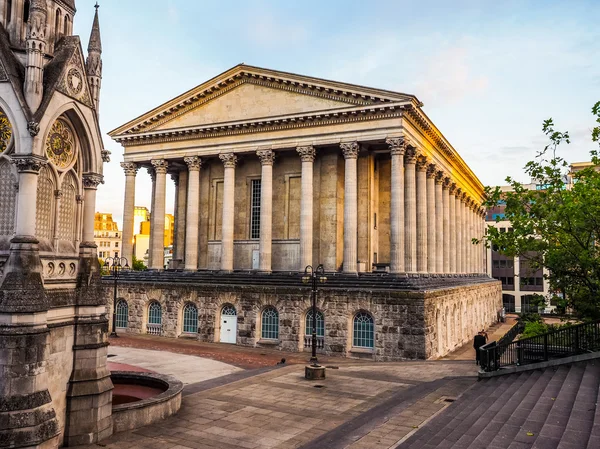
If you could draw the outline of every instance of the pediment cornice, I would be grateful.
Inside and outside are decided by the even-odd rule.
[[[416,97],[410,95],[314,78],[247,66],[242,64],[214,78],[110,132],[109,135],[114,138],[129,134],[146,133],[228,92],[245,83],[249,83],[266,87],[345,103],[349,106],[364,106],[378,104],[394,103],[400,101],[410,101],[420,106]]]

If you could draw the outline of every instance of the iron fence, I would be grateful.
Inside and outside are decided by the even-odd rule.
[[[480,348],[480,365],[482,370],[487,372],[494,371],[506,366],[517,366],[546,361],[600,350],[600,320],[567,327],[544,334],[515,341],[501,341],[488,343]]]

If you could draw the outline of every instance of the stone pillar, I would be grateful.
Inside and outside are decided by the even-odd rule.
[[[417,262],[417,271],[421,273],[426,273],[428,264],[427,255],[427,184],[426,180],[427,160],[425,156],[421,156],[417,159],[416,170],[416,206]]]
[[[473,201],[469,210],[469,219],[470,237],[469,242],[470,246],[469,250],[471,262],[470,263],[470,272],[473,273],[477,272],[476,265],[476,256],[478,247],[472,243],[472,239],[477,237],[475,227],[475,207],[476,207]]]
[[[155,216],[154,212],[156,184],[156,176],[153,167],[147,167],[147,170],[150,176],[152,185],[151,190],[151,196],[150,219],[150,234],[149,238],[148,259],[148,267],[152,267],[152,231],[154,228],[154,220]]]
[[[38,242],[35,236],[37,185],[39,171],[46,163],[45,159],[34,156],[22,156],[12,155],[12,163],[17,165],[19,184],[17,199],[17,219],[16,236],[11,239],[9,256],[4,266],[4,272],[0,282],[2,297],[0,301],[0,316],[7,317],[0,328],[0,412],[0,444],[4,447],[57,447],[59,428],[48,387],[48,374],[47,370],[49,353],[48,329],[46,324],[49,301],[44,288],[41,272],[42,268],[39,256]]]
[[[427,273],[436,273],[437,269],[436,266],[436,244],[436,221],[435,198],[435,180],[436,168],[435,164],[429,164],[427,170],[427,179],[426,184],[427,194]]]
[[[196,156],[192,156],[183,158],[188,167],[187,200],[185,239],[185,261],[184,266],[185,270],[197,271],[198,266],[198,240],[199,232],[198,228],[199,222],[199,207],[200,177],[201,159]]]
[[[235,167],[237,162],[237,158],[234,153],[227,153],[218,155],[224,165],[224,179],[222,209],[222,226],[221,249],[221,270],[225,272],[233,272],[233,266],[234,237],[235,197]]]
[[[443,233],[444,237],[443,244],[443,273],[450,273],[450,266],[449,262],[450,254],[450,240],[449,238],[450,234],[449,219],[450,215],[449,208],[449,195],[450,179],[446,177],[442,185],[443,215]]]
[[[123,162],[120,164],[123,169],[125,174],[125,188],[123,213],[122,246],[121,255],[129,261],[131,267],[133,263],[133,241],[135,232],[134,227],[135,193],[136,177],[139,166],[132,162]]]
[[[472,202],[469,198],[465,205],[465,228],[467,233],[467,237],[465,242],[466,262],[466,273],[473,273],[472,265],[473,261],[473,255],[472,251],[473,247],[472,242],[472,238],[473,234],[472,229]]]
[[[343,272],[357,274],[357,240],[358,218],[357,177],[357,161],[359,149],[358,142],[340,143],[345,160],[344,206],[344,237],[343,260]]]
[[[149,268],[152,269],[162,270],[164,267],[164,239],[166,196],[166,175],[168,167],[168,163],[165,159],[151,160],[154,169],[156,179],[154,193],[154,204],[152,212],[151,239],[152,262]]]
[[[400,138],[392,138],[385,140],[390,149],[391,157],[391,193],[390,216],[390,273],[401,273],[405,271],[404,242],[404,156],[406,148],[404,139]]]
[[[300,223],[300,265],[299,270],[303,271],[307,265],[312,265],[313,233],[313,164],[315,156],[315,150],[313,146],[305,146],[296,148],[302,160],[301,183],[301,200]]]
[[[97,188],[99,184],[103,183],[103,176],[98,174],[90,173],[83,174],[84,200],[83,229],[83,236],[82,238],[83,242],[96,248],[94,241],[94,233],[95,211]]]
[[[53,245],[55,251],[59,251],[58,243],[59,239],[59,219],[60,215],[61,203],[63,192],[60,190],[55,190],[54,195],[55,198],[54,203],[54,210],[56,211],[54,219],[54,226]]]
[[[176,222],[176,232],[175,239],[176,243],[175,248],[174,257],[184,268],[185,258],[185,249],[187,214],[188,173],[185,169],[179,172],[176,194],[176,207],[177,211]]]
[[[435,272],[439,273],[443,273],[443,242],[446,237],[443,231],[443,220],[444,216],[443,205],[443,188],[444,172],[438,171],[435,178],[435,205],[436,227],[436,256],[435,265],[436,267]]]
[[[464,192],[461,203],[461,226],[463,230],[462,235],[462,239],[460,248],[461,254],[461,273],[468,273],[468,266],[467,247],[469,236],[467,225],[467,206],[468,198]]]
[[[174,213],[173,234],[172,255],[171,266],[168,268],[177,268],[177,261],[176,257],[177,251],[177,234],[179,230],[178,227],[179,210],[178,209],[179,176],[179,172],[172,172],[170,175],[175,187],[174,204]]]
[[[405,164],[405,270],[409,273],[413,273],[417,271],[417,249],[416,214],[416,162],[418,154],[414,148],[411,148],[406,151]]]
[[[462,190],[458,188],[455,195],[456,229],[456,242],[454,250],[456,254],[456,273],[463,273],[462,268],[462,253],[461,249],[462,245],[463,230],[462,219]]]
[[[457,269],[456,260],[457,262],[456,245],[457,230],[456,223],[456,199],[455,195],[456,189],[456,184],[452,183],[449,189],[449,237],[449,273],[456,273]]]
[[[256,151],[261,163],[261,189],[260,212],[260,231],[259,254],[259,270],[266,273],[271,272],[272,248],[272,174],[274,159],[274,154],[272,150],[261,150]]]

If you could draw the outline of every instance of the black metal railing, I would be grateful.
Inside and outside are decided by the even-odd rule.
[[[494,371],[510,366],[517,366],[546,361],[600,350],[600,320],[585,323],[564,328],[544,334],[515,341],[492,342],[480,347],[480,365],[482,370],[487,372]]]

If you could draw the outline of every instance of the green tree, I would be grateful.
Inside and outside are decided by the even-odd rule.
[[[532,269],[547,268],[550,273],[547,277],[551,290],[563,292],[566,296],[567,304],[581,319],[600,319],[600,241],[600,179],[598,149],[590,151],[592,166],[573,174],[573,186],[567,186],[566,179],[569,172],[569,163],[558,154],[559,146],[570,143],[569,133],[556,130],[552,118],[543,122],[543,130],[551,142],[536,157],[525,165],[525,172],[540,189],[531,191],[510,177],[506,181],[512,186],[513,192],[501,192],[499,188],[486,188],[487,198],[486,207],[494,207],[502,200],[505,204],[504,219],[510,221],[514,232],[502,233],[497,228],[490,226],[484,239],[502,254],[527,258]],[[598,144],[600,137],[600,101],[593,106],[592,111],[597,124],[591,133],[592,141]]]
[[[132,264],[132,270],[137,271],[142,271],[147,269],[142,260],[137,259],[134,255],[133,257]]]

